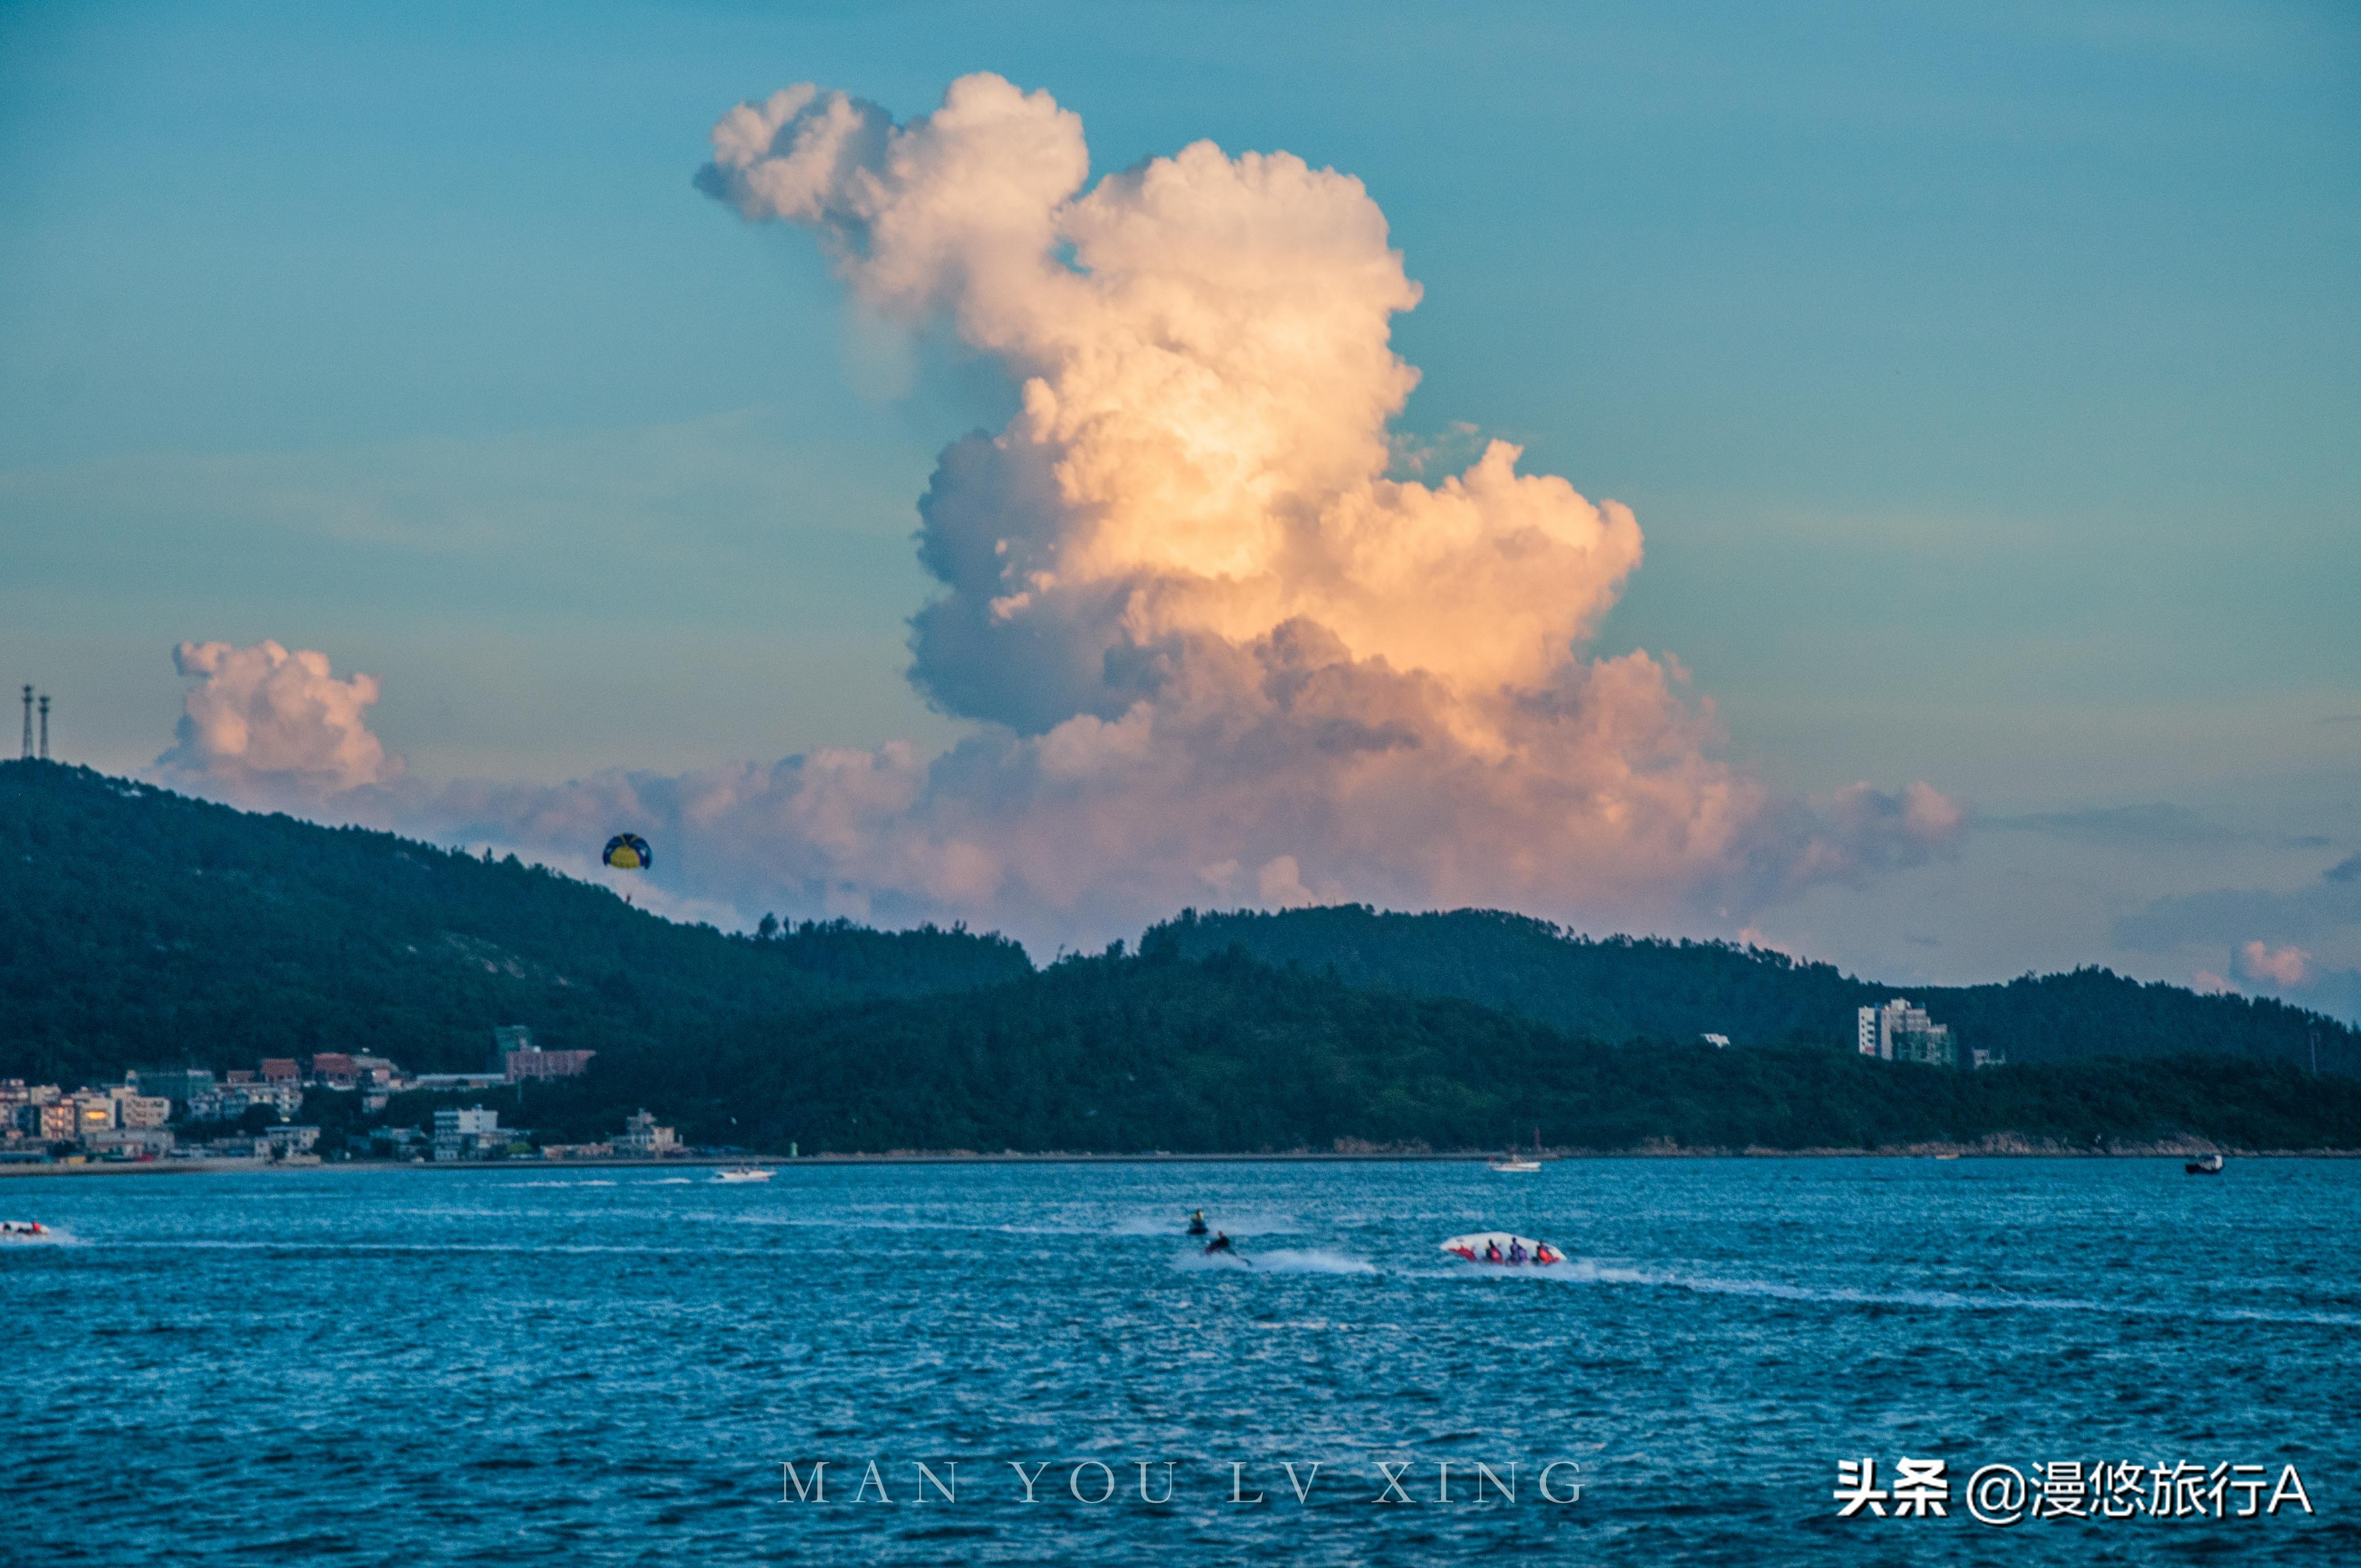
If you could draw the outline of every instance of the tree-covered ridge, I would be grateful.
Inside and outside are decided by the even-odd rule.
[[[799,926],[765,941],[656,918],[598,887],[509,859],[495,863],[383,833],[252,814],[56,763],[0,762],[0,819],[9,849],[9,896],[0,904],[0,1075],[73,1081],[114,1078],[127,1067],[186,1060],[218,1068],[329,1050],[385,1055],[416,1070],[475,1070],[485,1063],[494,1025],[524,1022],[547,1048],[685,1050],[730,1023],[877,995],[971,987],[1032,972],[1022,948],[1003,938],[935,929],[884,934],[840,923]]]
[[[2316,1032],[2321,1069],[2361,1076],[2361,1035],[2344,1024],[2266,998],[2201,994],[2166,983],[2142,983],[2097,968],[1971,987],[1883,986],[1844,975],[1832,966],[1728,943],[1576,935],[1545,921],[1491,910],[1404,915],[1346,905],[1272,913],[1182,914],[1145,935],[1142,949],[1199,958],[1236,946],[1264,962],[1332,973],[1348,984],[1472,1001],[1567,1031],[1613,1040],[1645,1036],[1689,1039],[1711,1032],[1749,1046],[1790,1041],[1849,1042],[1855,1010],[1905,993],[1952,1028],[1960,1048],[1997,1049],[2016,1062],[2216,1052],[2308,1066]]]
[[[495,1025],[527,1024],[544,1047],[597,1050],[587,1076],[498,1092],[504,1121],[557,1143],[598,1141],[644,1105],[699,1143],[806,1152],[925,1149],[1214,1152],[1376,1146],[1491,1147],[1540,1135],[1554,1146],[1858,1147],[2013,1135],[2073,1143],[2195,1136],[2247,1147],[2361,1146],[2361,1078],[2301,1076],[2284,1047],[2307,1020],[2293,1010],[2131,983],[2096,971],[1956,991],[1911,991],[1974,1043],[2000,1043],[2020,1065],[1978,1073],[1861,1060],[1848,1049],[1852,1007],[1890,993],[1822,966],[1714,944],[1571,938],[1548,924],[1495,913],[1389,916],[1353,907],[1268,916],[1185,916],[1150,931],[1139,952],[1067,959],[1038,972],[1014,942],[957,931],[877,932],[839,922],[748,937],[662,920],[588,884],[509,860],[497,863],[378,833],[252,815],[52,763],[0,764],[12,896],[0,904],[0,1075],[73,1083],[181,1059],[218,1069],[332,1050],[385,1055],[418,1070],[480,1068]],[[327,1147],[368,1142],[357,1097],[315,1091],[304,1115],[330,1125]],[[2351,1032],[2323,1027],[2323,1068],[2350,1059]],[[2029,1041],[2061,1057],[2111,1050],[2109,1059],[2027,1062]],[[390,1109],[414,1122],[434,1102],[410,1094]],[[1709,1030],[1739,1040],[1729,1051],[1697,1043]]]
[[[569,1136],[588,1136],[629,1103],[664,1104],[695,1139],[807,1153],[906,1150],[1256,1152],[1382,1146],[1467,1150],[1541,1140],[1551,1146],[1626,1150],[1661,1140],[1686,1147],[1861,1148],[2014,1135],[2075,1146],[2197,1136],[2240,1147],[2361,1146],[2361,1081],[2214,1056],[2022,1065],[1974,1073],[1867,1060],[1844,1048],[1795,1044],[1724,1050],[1690,1041],[1583,1039],[1473,1003],[1358,990],[1325,974],[1272,969],[1234,951],[1189,961],[1160,944],[1143,956],[1071,959],[1036,975],[966,995],[910,997],[836,1009],[778,1031],[754,1026],[715,1041],[691,1061],[622,1052],[579,1084],[535,1090],[534,1119]]]

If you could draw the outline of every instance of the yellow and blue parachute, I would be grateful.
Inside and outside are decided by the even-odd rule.
[[[653,864],[653,853],[646,840],[638,835],[627,832],[616,835],[608,841],[602,854],[603,863],[609,867],[624,870],[646,870]]]

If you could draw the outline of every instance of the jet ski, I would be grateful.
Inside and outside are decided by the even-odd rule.
[[[1202,1210],[1192,1211],[1187,1224],[1186,1234],[1191,1236],[1203,1236],[1209,1234],[1209,1229]]]
[[[1565,1262],[1565,1254],[1547,1243],[1506,1233],[1477,1233],[1450,1238],[1440,1244],[1439,1249],[1475,1264],[1501,1266],[1529,1266],[1552,1265]]]

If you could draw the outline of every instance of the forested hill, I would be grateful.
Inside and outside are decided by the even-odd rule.
[[[1198,959],[1236,947],[1264,963],[1333,974],[1348,985],[1468,1000],[1571,1032],[1615,1041],[1638,1036],[1686,1039],[1714,1032],[1744,1046],[1790,1041],[1850,1042],[1856,1008],[1905,995],[1952,1027],[1960,1048],[1999,1049],[2012,1061],[2219,1053],[2308,1066],[2315,1033],[2320,1069],[2361,1077],[2361,1036],[2346,1025],[2268,999],[2207,995],[2091,969],[1973,987],[1892,987],[1847,977],[1827,963],[1799,962],[1781,953],[1717,943],[1574,936],[1545,921],[1490,910],[1411,915],[1346,905],[1274,913],[1184,914],[1146,933],[1141,950]]]
[[[1032,973],[1023,948],[1003,938],[933,929],[887,934],[840,924],[800,926],[768,942],[660,919],[595,886],[508,859],[495,863],[380,833],[250,814],[55,762],[0,762],[0,840],[7,844],[7,895],[0,901],[0,1075],[71,1082],[112,1079],[126,1068],[183,1061],[222,1069],[327,1050],[383,1054],[415,1070],[480,1070],[496,1025],[528,1023],[547,1049],[683,1048],[739,1022],[870,998],[972,988]]]
[[[1338,1139],[1458,1147],[1542,1133],[1553,1144],[1853,1144],[2010,1132],[2076,1141],[2190,1135],[2277,1147],[2361,1143],[2361,1083],[2294,1072],[2307,1017],[2291,1010],[2084,973],[1957,991],[1910,990],[1972,1044],[2000,1046],[2019,1064],[2000,1074],[1950,1073],[1846,1057],[1853,1007],[1892,994],[1822,966],[1715,945],[1571,938],[1545,924],[1504,915],[1382,916],[1354,906],[1272,916],[1186,916],[1150,930],[1138,954],[1069,959],[1040,971],[1002,937],[807,925],[768,940],[658,919],[599,888],[510,860],[494,862],[378,833],[249,814],[54,763],[0,763],[0,836],[9,847],[9,897],[0,901],[0,1075],[72,1084],[181,1060],[221,1069],[328,1050],[384,1054],[417,1071],[480,1068],[496,1025],[529,1024],[543,1046],[598,1051],[586,1079],[535,1089],[512,1110],[544,1135],[603,1136],[643,1104],[705,1141],[837,1150],[895,1148],[1233,1149],[1327,1147]],[[2322,1069],[2353,1070],[2352,1032],[2323,1025]],[[2038,1065],[2038,1058],[2111,1054],[2171,1058]],[[1755,1048],[1720,1052],[1696,1044],[1708,1031]]]
[[[1863,1148],[2018,1137],[2073,1148],[2199,1137],[2242,1148],[2361,1148],[2361,1081],[2219,1056],[2026,1065],[1978,1072],[1871,1060],[1821,1045],[1723,1050],[1692,1041],[1583,1039],[1472,1003],[1355,989],[1328,975],[1276,970],[1233,952],[1191,962],[1160,943],[1140,956],[1071,957],[1021,981],[970,993],[877,1001],[805,1019],[788,1035],[752,1025],[718,1036],[687,1058],[620,1052],[583,1080],[535,1088],[518,1113],[560,1141],[605,1135],[632,1104],[660,1105],[695,1140],[811,1153],[897,1150],[1243,1152],[1386,1146],[1468,1150],[1539,1139],[1552,1147]]]

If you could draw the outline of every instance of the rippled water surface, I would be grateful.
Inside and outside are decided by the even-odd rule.
[[[752,1187],[656,1169],[324,1169],[246,1176],[8,1178],[0,1213],[59,1226],[55,1243],[0,1243],[3,1561],[114,1563],[1414,1563],[1527,1559],[1643,1563],[2361,1561],[2361,1162],[2249,1161],[2208,1180],[2152,1161],[1574,1161],[1520,1177],[1453,1163],[803,1167]],[[1947,1519],[1835,1518],[1840,1458],[1940,1457],[1957,1486],[1979,1465],[2067,1460],[2297,1465],[2316,1514],[1980,1525],[1955,1497]],[[1442,1236],[1494,1226],[1554,1240],[1574,1261],[1543,1273],[1480,1272],[1437,1252]],[[1242,1264],[1198,1257],[1179,1220],[1197,1206],[1239,1241]],[[829,1461],[827,1503],[781,1501],[785,1462]],[[1467,1484],[1478,1461],[1518,1486],[1514,1504]],[[1396,1466],[1410,1503],[1378,1504],[1380,1463]],[[920,1487],[916,1463],[953,1476],[956,1503]],[[1280,1463],[1322,1466],[1299,1503]],[[1039,1477],[1031,1506],[1009,1462]]]

